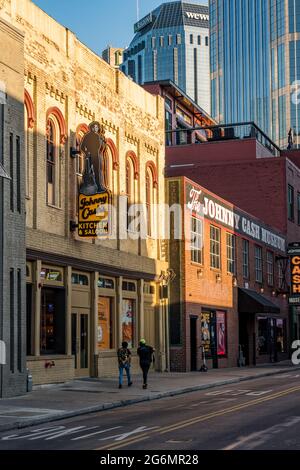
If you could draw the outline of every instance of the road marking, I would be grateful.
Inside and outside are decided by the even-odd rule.
[[[160,429],[159,434],[163,434],[167,433],[205,421],[210,419],[239,411],[249,407],[261,404],[268,401],[276,399],[295,392],[300,391],[300,386],[296,387],[293,387],[280,392],[275,393],[269,396],[264,396],[236,406],[219,411],[210,413],[206,415],[196,417],[173,424]],[[135,443],[143,441],[150,438],[156,431],[151,431],[153,432],[143,434],[138,438],[133,439],[129,439],[120,444],[109,444],[100,448],[94,450],[104,450],[106,449],[113,450],[128,446]]]
[[[115,427],[110,428],[103,430],[101,430],[96,432],[81,436],[74,438],[70,439],[73,441],[75,441],[88,438],[92,436],[93,436],[107,432],[115,430],[120,428],[123,426],[117,426]]]
[[[245,394],[248,396],[259,396],[264,395],[273,391],[271,388],[270,390],[262,391],[255,391]]]
[[[158,428],[158,426],[151,427],[147,428],[146,426],[142,426],[130,431],[125,433],[119,434],[113,436],[109,436],[98,440],[102,441],[110,439],[114,439],[116,441],[121,441],[131,436],[132,435],[146,431],[148,431],[153,430]]]
[[[221,450],[231,450],[236,449],[242,446],[246,446],[245,450],[253,449],[263,444],[272,438],[272,435],[280,433],[284,431],[283,427],[284,428],[288,428],[294,426],[300,422],[300,417],[295,417],[288,419],[284,423],[275,425],[261,431],[253,433],[247,436],[242,436],[235,442],[229,445]]]

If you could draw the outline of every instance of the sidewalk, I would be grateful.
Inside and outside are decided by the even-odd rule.
[[[300,370],[300,366],[292,366],[290,361],[254,367],[210,370],[206,373],[195,372],[187,373],[150,373],[148,390],[143,390],[141,375],[133,377],[133,387],[127,388],[125,377],[123,389],[118,390],[118,379],[116,370],[116,379],[79,379],[63,384],[44,386],[38,388],[24,396],[20,397],[0,400],[0,432],[17,428],[21,428],[94,412],[129,405],[135,403],[167,397],[204,389],[275,375],[279,373],[290,373]]]

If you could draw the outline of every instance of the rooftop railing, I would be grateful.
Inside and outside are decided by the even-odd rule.
[[[259,142],[274,156],[280,156],[280,149],[257,125],[253,122],[248,122],[244,123],[222,124],[213,126],[189,128],[184,126],[180,123],[177,129],[166,131],[166,146],[173,146],[205,143],[210,142],[219,142],[233,140],[238,140],[255,139]]]

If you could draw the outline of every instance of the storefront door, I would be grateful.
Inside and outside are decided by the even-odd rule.
[[[72,313],[72,355],[74,356],[75,376],[80,377],[85,376],[89,376],[89,315],[86,313]]]

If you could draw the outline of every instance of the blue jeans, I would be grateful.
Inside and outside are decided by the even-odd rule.
[[[124,364],[126,365],[119,365],[119,384],[122,385],[123,379],[123,370],[125,369],[127,376],[128,384],[132,383],[131,382],[130,369],[130,365],[128,364]]]

